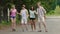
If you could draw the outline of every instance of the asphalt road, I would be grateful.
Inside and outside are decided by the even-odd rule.
[[[11,28],[9,28],[5,30],[0,30],[0,34],[60,34],[60,16],[59,18],[57,17],[53,18],[55,17],[47,17],[46,21],[48,32],[46,32],[44,31],[44,27],[42,25],[42,32],[36,32],[39,30],[38,26],[38,22],[36,25],[37,31],[31,32],[30,24],[28,27],[29,31],[22,32],[20,25],[19,27],[18,25],[15,32],[13,32],[12,33]]]

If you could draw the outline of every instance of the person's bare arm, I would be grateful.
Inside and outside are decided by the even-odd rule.
[[[22,12],[21,9],[19,14],[20,16]]]
[[[42,9],[44,13],[44,17],[46,20],[46,11],[43,7]]]
[[[38,16],[38,10],[37,8],[36,13]]]
[[[19,14],[17,10],[16,9],[16,14]]]
[[[26,11],[27,17],[29,17],[28,10]]]
[[[20,14],[18,12],[15,13]]]
[[[35,10],[35,14],[39,14],[36,12]]]
[[[45,14],[46,14],[46,10],[42,7],[42,9],[44,13]]]

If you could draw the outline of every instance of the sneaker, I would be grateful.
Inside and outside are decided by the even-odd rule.
[[[44,32],[49,32],[47,30]]]
[[[24,28],[22,31],[24,32]]]
[[[16,31],[16,29],[12,29],[12,31]]]
[[[37,31],[40,32],[42,32],[42,30]]]

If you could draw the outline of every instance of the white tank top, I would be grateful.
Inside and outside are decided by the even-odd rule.
[[[27,18],[27,16],[26,11],[28,10],[24,9],[22,11],[21,9],[21,14],[22,18]]]

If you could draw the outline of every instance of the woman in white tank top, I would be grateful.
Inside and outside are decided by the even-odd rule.
[[[28,30],[27,25],[27,21],[28,15],[28,11],[25,7],[25,5],[22,5],[22,8],[20,14],[22,18],[21,19],[21,24],[23,32],[25,28],[27,30]]]

